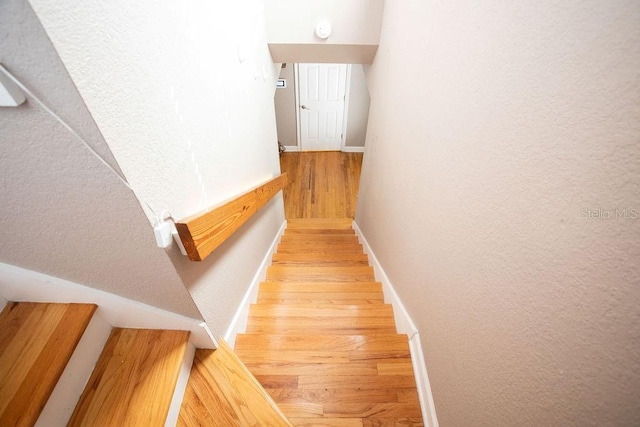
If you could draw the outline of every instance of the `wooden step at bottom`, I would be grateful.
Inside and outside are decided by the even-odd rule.
[[[35,423],[89,323],[97,307],[92,304],[69,304],[9,302],[0,315],[0,426],[14,426],[31,425]]]
[[[102,425],[108,422],[109,425],[164,425],[187,347],[189,336],[189,331],[180,331],[114,328],[69,422],[69,426],[90,425]]]
[[[281,282],[281,281],[316,282],[371,282],[375,281],[373,267],[367,266],[355,266],[339,267],[327,266],[323,267],[313,266],[296,266],[272,265],[267,268],[266,281]]]
[[[251,374],[225,342],[221,341],[218,350],[197,350],[180,412],[178,426],[237,426],[251,425],[292,426],[268,394]]]
[[[353,218],[345,218],[343,219],[291,219],[287,220],[287,228],[290,229],[352,229]]]

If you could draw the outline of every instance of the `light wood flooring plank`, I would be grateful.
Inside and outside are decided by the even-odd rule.
[[[342,304],[337,305],[329,304],[301,304],[279,305],[260,303],[262,304],[251,304],[249,312],[249,317],[277,317],[281,318],[288,317],[310,318],[314,319],[321,318],[352,317],[368,318],[372,317],[380,319],[383,318],[393,319],[393,313],[392,306],[389,304],[364,305]]]
[[[410,358],[402,362],[398,361],[390,363],[391,362],[377,362],[377,369],[378,375],[413,375],[413,369],[412,364]]]
[[[278,334],[296,334],[307,335],[312,327],[314,332],[318,334],[346,334],[350,335],[369,334],[378,334],[395,333],[396,329],[393,317],[377,318],[338,317],[328,318],[290,317],[285,318],[275,317],[249,317],[247,329],[247,333]]]
[[[350,356],[349,352],[341,351],[342,352],[330,351],[292,351],[270,350],[244,350],[236,349],[236,352],[243,362],[247,364],[274,363],[342,363],[347,364],[351,362]]]
[[[246,365],[253,375],[320,375],[378,375],[376,363],[311,363],[289,362],[291,363],[246,363]]]
[[[406,335],[395,334],[358,335],[327,335],[307,334],[302,336],[296,335],[273,335],[251,334],[238,334],[236,341],[236,351],[274,349],[282,351],[305,351],[309,350],[330,351],[357,351],[365,353],[372,352],[408,351],[409,347]]]
[[[376,418],[372,417],[363,419],[363,426],[366,427],[423,427],[424,423],[420,417],[406,418],[408,417],[390,418]]]
[[[375,304],[384,304],[383,298],[371,293],[350,293],[346,298],[344,294],[333,293],[335,294],[311,293],[264,293],[258,297],[258,303],[291,305],[292,304],[330,304],[334,305],[347,304],[356,304],[360,305]]]
[[[285,234],[281,236],[281,243],[312,243],[335,244],[358,244],[359,242],[357,235],[345,234],[319,234]]]
[[[413,388],[411,389],[399,389],[398,392],[398,400],[399,402],[419,404],[419,398],[418,394],[417,389]]]
[[[341,293],[364,292],[375,292],[382,295],[382,286],[380,282],[358,282],[354,283],[346,282],[261,282],[259,292],[294,292],[299,293],[310,292]]]
[[[303,219],[291,218],[287,217],[287,229],[303,229],[308,230],[310,229],[325,230],[329,231],[339,229],[347,229],[353,231],[352,224],[354,223],[352,218],[345,217],[333,219],[323,218],[312,218]]]
[[[303,234],[301,235],[312,234],[317,234],[324,235],[328,234],[333,235],[339,234],[348,235],[355,235],[355,231],[350,225],[346,228],[335,228],[331,229],[323,228],[291,228],[289,227],[284,230],[284,235],[296,235]]]
[[[348,389],[266,389],[269,393],[276,401],[286,403],[312,402],[327,403],[334,402],[357,403],[392,403],[399,402],[400,393],[404,393],[407,389],[380,389],[364,390],[357,388],[358,385],[354,384],[352,388]],[[406,403],[413,403],[412,400]]]
[[[286,281],[311,282],[316,281],[321,282],[325,281],[330,282],[370,282],[375,281],[373,267],[367,266],[331,267],[303,266],[291,266],[271,265],[267,270],[266,281]]]
[[[360,253],[334,253],[318,254],[300,253],[296,254],[286,253],[275,253],[272,258],[272,263],[280,265],[296,265],[337,266],[360,265],[368,265],[368,258],[366,254]]]
[[[342,376],[304,376],[298,376],[298,388],[305,389],[325,389],[329,388],[342,389],[352,389],[354,384],[358,384],[361,389],[378,389],[401,388],[410,388],[416,386],[414,376],[402,376],[398,375],[394,376],[360,376],[356,375]],[[278,387],[269,387],[272,388],[280,388]]]
[[[325,403],[323,407],[325,416],[330,417],[361,417],[380,418],[403,417],[421,417],[420,407],[418,404],[408,403],[347,403],[334,401],[336,402]]]
[[[277,253],[302,253],[325,254],[343,253],[362,254],[363,252],[363,248],[361,244],[351,243],[340,243],[340,244],[320,242],[286,242],[278,244]]]
[[[189,331],[178,331],[114,328],[69,422],[69,426],[90,425],[99,425],[107,420],[113,425],[163,425],[167,415],[188,342]]]
[[[0,315],[0,425],[22,426],[34,424],[73,353],[96,308],[94,304],[51,304],[45,303],[9,302]]]
[[[324,413],[324,409],[322,404],[314,403],[308,403],[280,403],[279,406],[288,418],[322,418]]]
[[[363,422],[361,418],[315,418],[290,418],[291,422],[297,427],[363,427]]]
[[[209,420],[203,425],[218,425],[222,426],[239,425],[259,426],[263,425],[278,426],[287,426],[291,425],[269,395],[236,355],[224,341],[220,341],[220,347],[216,350],[197,350],[187,388],[180,412],[179,425],[184,426],[196,425],[201,420]]]

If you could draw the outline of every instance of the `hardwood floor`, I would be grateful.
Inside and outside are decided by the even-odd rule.
[[[283,153],[280,160],[282,173],[287,172],[289,177],[289,185],[283,190],[286,219],[307,218],[353,218],[355,214],[363,154],[359,153],[347,153],[336,151],[326,151],[322,152],[301,152]]]
[[[237,335],[235,352],[267,390],[294,426],[423,426],[407,337],[397,333],[391,305],[384,303],[381,284],[375,281],[374,274],[348,220],[289,219],[287,228],[266,276],[266,282],[261,283],[256,304],[251,305],[247,325],[247,333]]]

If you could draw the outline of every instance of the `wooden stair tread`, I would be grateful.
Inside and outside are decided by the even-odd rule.
[[[398,375],[413,376],[413,370],[410,358],[401,359],[384,362],[364,361],[348,363],[332,362],[300,362],[296,361],[288,362],[254,362],[246,363],[247,368],[255,375],[316,375],[320,376],[341,375]]]
[[[349,389],[353,388],[353,384],[358,384],[359,389],[373,389],[396,388],[412,388],[416,386],[414,377],[405,375],[390,375],[382,376],[360,375],[329,375],[325,376],[307,375],[297,376],[298,380],[298,388],[303,389],[322,389],[333,388],[340,389],[344,388]]]
[[[0,425],[14,426],[31,425],[35,423],[89,323],[97,307],[92,304],[68,304],[9,302],[0,315]]]
[[[286,228],[284,232],[285,235],[310,234],[330,234],[334,235],[336,234],[351,235],[355,235],[355,231],[351,228],[337,229],[318,229],[290,228]]]
[[[267,304],[251,304],[249,314],[250,317],[304,317],[317,318],[321,317],[328,318],[357,316],[358,317],[393,318],[393,311],[390,304],[363,305],[349,304],[334,305],[332,304],[291,304],[287,305]]]
[[[354,282],[360,281],[371,282],[375,280],[373,267],[367,266],[308,266],[272,265],[267,268],[266,281],[287,281],[320,282],[324,281],[331,282],[339,282],[343,281]]]
[[[293,304],[331,304],[335,305],[348,304],[356,304],[360,305],[371,304],[384,304],[383,296],[376,293],[325,293],[321,292],[315,293],[291,293],[277,292],[273,293],[267,292],[263,292],[259,294],[257,303],[262,304],[280,304],[284,305]]]
[[[362,244],[345,242],[339,243],[313,242],[283,242],[278,245],[277,253],[303,253],[326,254],[330,254],[340,252],[363,254]]]
[[[284,234],[281,238],[281,243],[309,243],[338,244],[358,244],[359,241],[356,235],[344,234],[322,234],[314,233],[312,234]]]
[[[261,282],[259,292],[273,292],[306,293],[314,293],[318,292],[337,293],[370,292],[382,294],[382,286],[380,282],[366,282],[363,281],[359,282]]]
[[[273,334],[268,335],[247,333],[237,335],[235,348],[238,353],[246,350],[277,349],[283,351],[295,350],[310,351],[316,350],[323,351],[366,351],[389,350],[409,350],[408,339],[406,335],[393,333],[387,334],[365,335],[342,335],[338,334],[330,335],[307,334],[302,336],[285,334],[281,335]]]
[[[361,418],[319,418],[315,417],[311,418],[305,418],[289,417],[290,421],[296,426],[303,427],[307,426],[312,427],[363,427],[363,422]]]
[[[349,218],[335,219],[317,219],[287,219],[287,229],[301,228],[304,229],[352,229],[353,219]]]
[[[167,415],[189,339],[189,331],[181,331],[114,328],[109,338],[71,418],[69,425],[99,425],[107,420],[112,425],[163,425]]]
[[[178,426],[196,426],[213,425],[217,426],[250,425],[292,426],[270,396],[260,385],[225,342],[221,341],[218,350],[197,350],[179,415]]]
[[[362,350],[345,351],[323,350],[281,350],[269,349],[267,350],[238,350],[236,354],[246,363],[342,363],[377,362],[386,363],[403,362],[410,357],[409,349],[360,351]]]
[[[334,317],[326,318],[296,317],[292,316],[284,319],[276,316],[270,317],[249,317],[247,329],[248,333],[280,334],[284,333],[289,334],[308,334],[311,329],[318,334],[327,334],[331,335],[338,334],[369,334],[392,333],[396,333],[395,323],[393,317],[386,317],[382,318],[370,317],[363,318],[355,317]]]
[[[324,265],[347,266],[353,264],[357,264],[368,265],[368,255],[361,253],[349,253],[351,252],[326,253],[322,254],[304,253],[298,253],[294,254],[290,253],[275,253],[272,258],[272,263],[275,265],[292,265],[299,264],[323,266]]]

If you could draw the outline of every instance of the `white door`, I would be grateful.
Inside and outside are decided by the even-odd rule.
[[[299,97],[299,116],[301,151],[341,150],[342,145],[343,121],[344,117],[347,64],[298,64]]]

